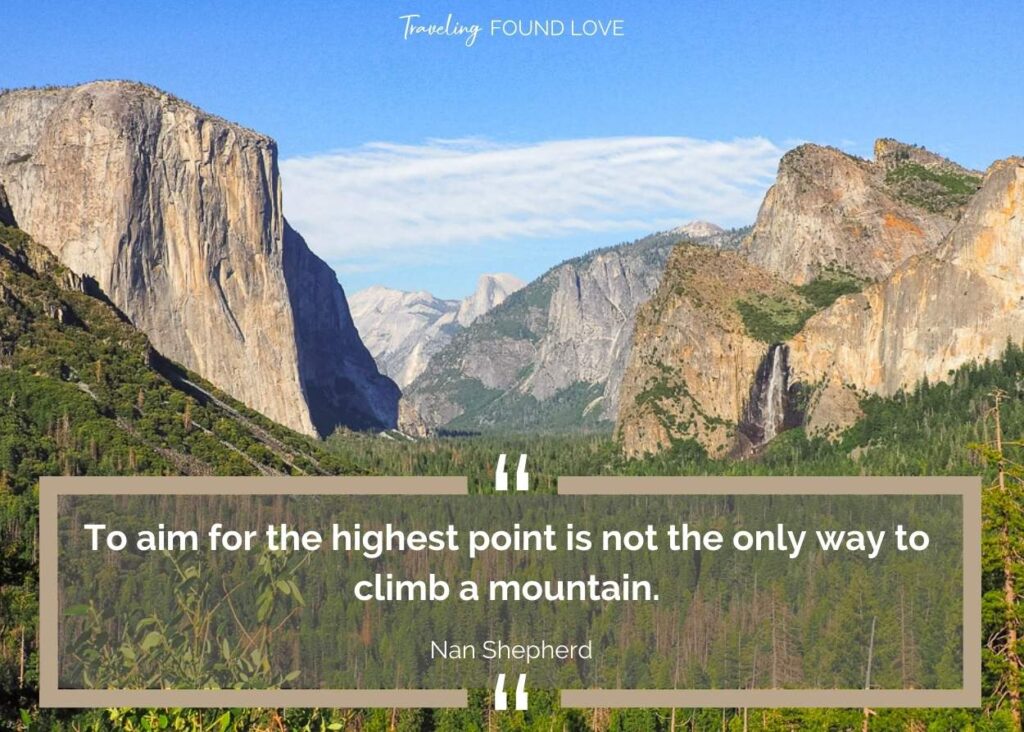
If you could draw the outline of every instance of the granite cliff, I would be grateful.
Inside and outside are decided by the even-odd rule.
[[[524,282],[513,275],[505,273],[485,274],[478,279],[476,288],[472,294],[459,301],[455,318],[457,323],[463,327],[468,327],[479,317],[503,302],[509,295],[525,286]]]
[[[234,397],[279,422],[307,434],[327,434],[340,424],[358,428],[391,427],[397,420],[398,388],[379,371],[355,331],[343,292],[330,268],[314,255],[284,220],[276,144],[269,138],[213,116],[152,87],[126,82],[98,82],[71,88],[9,91],[0,95],[0,185],[5,191],[11,218],[71,270],[94,283],[168,357],[197,372]]]
[[[923,149],[890,140],[878,140],[873,161],[860,159],[834,148],[805,144],[787,153],[780,162],[776,183],[768,190],[751,233],[742,247],[750,261],[794,284],[806,284],[831,269],[869,280],[882,279],[907,258],[932,249],[951,230],[964,204],[977,187],[980,176]]]
[[[812,434],[835,434],[860,416],[859,401],[866,394],[892,395],[923,380],[940,381],[965,363],[1000,357],[1008,342],[1024,340],[1024,169],[1017,158],[996,164],[983,177],[923,149],[890,140],[879,140],[871,163],[818,146],[803,146],[783,157],[776,185],[768,192],[756,225],[735,259],[727,252],[680,248],[670,259],[659,291],[638,315],[633,352],[624,381],[617,432],[628,455],[658,452],[681,440],[695,439],[714,455],[749,453],[792,426],[805,425]]]
[[[751,398],[751,387],[768,350],[766,343],[752,335],[739,303],[751,301],[772,302],[793,312],[802,312],[810,306],[795,288],[734,253],[681,244],[672,252],[656,294],[638,311],[635,340],[621,388],[617,435],[627,456],[636,457],[666,449],[679,440],[695,438],[715,457],[765,442],[783,425],[779,421],[742,418]]]
[[[1010,158],[991,166],[978,193],[972,199],[957,225],[937,249],[906,261],[884,280],[859,293],[840,298],[833,306],[811,318],[790,343],[791,379],[815,388],[808,415],[808,428],[814,433],[846,427],[859,415],[857,401],[859,394],[891,395],[924,379],[934,383],[948,379],[952,371],[969,362],[999,358],[1009,341],[1019,344],[1024,340],[1024,158]]]
[[[274,476],[334,474],[359,468],[336,460],[313,439],[304,438],[251,410],[194,374],[158,354],[144,334],[135,329],[101,292],[59,262],[53,254],[15,227],[0,224],[0,390],[3,394],[0,421],[3,448],[0,481],[9,499],[12,485],[36,485],[39,474],[96,475],[139,473],[205,476],[229,474]]]

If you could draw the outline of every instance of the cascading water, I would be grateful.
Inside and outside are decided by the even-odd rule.
[[[788,347],[784,344],[773,344],[760,363],[749,396],[743,419],[739,427],[741,434],[746,437],[749,448],[757,448],[770,441],[787,428],[798,425],[802,420],[802,415],[798,414],[791,396],[791,386],[789,382]]]
[[[767,385],[762,396],[763,442],[768,442],[777,435],[785,420],[785,404],[787,388],[787,369],[783,362],[787,355],[784,345],[778,344],[771,347],[768,357],[771,364],[770,373]]]

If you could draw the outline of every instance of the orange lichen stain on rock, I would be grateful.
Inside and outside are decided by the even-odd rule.
[[[992,254],[995,243],[995,231],[991,228],[985,228],[976,236],[973,249],[975,257],[980,261],[984,262],[988,260]]]
[[[1012,217],[1017,213],[1022,199],[1024,199],[1024,183],[1022,178],[1019,174],[1015,179],[1011,181],[1007,187],[1005,204],[1002,209],[1003,216]]]
[[[904,232],[912,233],[917,236],[924,236],[923,230],[915,224],[908,220],[895,215],[891,213],[886,213],[884,217],[884,225],[886,229]]]
[[[856,222],[848,222],[846,225],[846,229],[851,238],[858,239],[862,239],[868,236],[867,228],[863,224]]]

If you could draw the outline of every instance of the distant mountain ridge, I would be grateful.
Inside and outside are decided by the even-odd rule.
[[[404,388],[423,372],[430,358],[447,344],[458,330],[468,326],[481,315],[503,302],[509,295],[525,285],[512,274],[481,274],[474,293],[461,300],[442,300],[425,291],[409,292],[376,285],[355,293],[349,299],[352,316],[360,335],[382,372]]]
[[[432,428],[459,431],[501,430],[555,432],[610,430],[618,411],[619,387],[632,345],[634,321],[638,307],[650,297],[659,283],[664,264],[675,245],[693,238],[680,230],[655,234],[632,243],[597,249],[558,265],[514,294],[452,338],[451,342],[432,357],[425,371],[406,388],[403,399]],[[714,232],[701,241],[712,247],[730,246],[743,235],[702,224],[699,230]]]
[[[669,233],[695,238],[703,238],[715,236],[726,233],[725,229],[713,223],[698,220],[684,224],[669,231]]]

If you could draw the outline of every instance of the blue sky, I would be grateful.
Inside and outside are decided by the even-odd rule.
[[[376,282],[453,297],[468,293],[478,272],[504,270],[529,279],[567,256],[704,214],[731,225],[749,221],[778,154],[796,141],[812,140],[868,156],[874,137],[890,136],[925,145],[979,169],[994,159],[1024,151],[1021,139],[1024,2],[995,2],[644,2],[368,0],[337,2],[23,2],[9,0],[3,5],[0,86],[63,84],[102,78],[131,78],[155,84],[223,116],[272,135],[279,141],[284,173],[286,214],[334,267],[348,291]],[[623,38],[491,38],[488,33],[491,18],[623,19]],[[479,23],[485,27],[472,49],[457,38],[402,38],[401,14],[420,13],[423,21]]]

